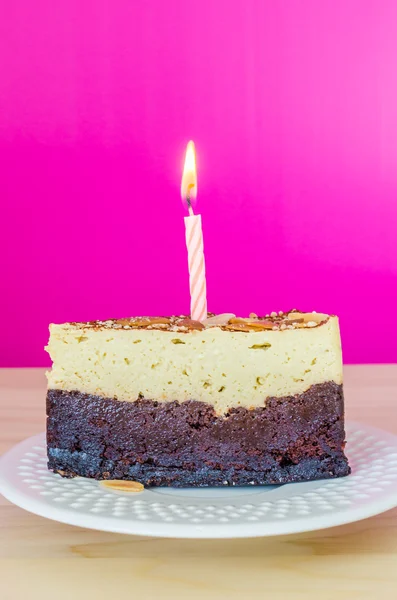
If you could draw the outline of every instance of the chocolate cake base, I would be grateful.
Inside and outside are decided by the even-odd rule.
[[[345,444],[343,394],[342,386],[328,382],[313,386],[301,395],[279,398],[268,398],[263,408],[234,408],[222,416],[216,415],[213,407],[200,401],[174,402],[163,403],[144,399],[128,402],[102,398],[73,391],[49,390],[47,396],[47,426],[48,468],[66,477],[81,476],[99,479],[127,479],[139,481],[148,486],[170,486],[174,487],[278,484],[344,476],[351,472],[343,450]]]

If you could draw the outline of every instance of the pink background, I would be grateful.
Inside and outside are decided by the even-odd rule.
[[[397,4],[394,0],[108,0],[13,1],[0,3],[0,85],[1,319],[0,366],[35,366],[49,363],[44,352],[48,323],[140,314],[182,313],[190,309],[182,206],[179,191],[185,143],[191,138],[197,143],[199,169],[198,211],[203,214],[209,307],[212,311],[259,312],[297,307],[340,314],[346,362],[397,362],[396,326],[397,120]]]

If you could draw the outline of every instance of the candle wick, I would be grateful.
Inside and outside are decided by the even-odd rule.
[[[194,216],[194,214],[191,202],[190,194],[190,190],[188,189],[186,197],[186,200],[188,208],[189,214],[190,216]]]

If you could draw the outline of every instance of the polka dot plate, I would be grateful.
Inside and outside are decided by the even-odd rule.
[[[0,491],[10,501],[31,512],[50,519],[77,526],[119,533],[181,538],[226,538],[266,536],[302,532],[344,524],[369,517],[397,506],[397,436],[365,425],[349,424],[347,428],[347,451],[353,474],[344,478],[274,486],[231,488],[149,488],[140,493],[110,491],[94,480],[82,478],[67,479],[46,470],[45,434],[37,435],[19,444],[4,455],[0,462]]]

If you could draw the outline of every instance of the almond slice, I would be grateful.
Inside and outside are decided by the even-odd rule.
[[[171,322],[170,318],[164,317],[149,317],[149,321],[151,325],[162,324],[170,324]]]
[[[161,324],[168,325],[172,322],[169,318],[163,317],[144,317],[142,318],[118,319],[116,323],[123,326],[136,327],[147,327],[153,325],[159,325]]]
[[[151,323],[149,319],[137,319],[131,322],[130,321],[130,326],[133,327],[146,327],[150,325],[151,325]]]
[[[125,327],[125,326],[132,327],[146,327],[151,324],[149,319],[147,318],[122,318],[124,319],[119,319],[115,320],[115,324]]]
[[[239,322],[241,323],[232,323],[225,326],[225,329],[231,331],[240,331],[247,332],[252,331],[246,323],[245,323]]]
[[[230,318],[230,324],[246,323],[250,321],[252,321],[252,319],[248,318],[232,317],[234,318]]]
[[[256,321],[251,321],[247,322],[247,325],[255,329],[263,330],[268,329],[272,329],[275,323],[270,321],[262,321],[258,320]]]
[[[191,330],[201,330],[205,329],[205,325],[202,323],[198,321],[187,318],[180,321],[176,324],[179,327],[186,327]]]
[[[275,323],[271,321],[267,320],[260,320],[256,318],[234,318],[230,319],[229,323],[234,325],[235,324],[244,324],[251,328],[261,330],[268,329],[272,329]]]
[[[289,319],[286,321],[284,322],[288,325],[293,324],[304,323],[304,319],[302,318],[298,318],[296,319]]]
[[[212,326],[227,325],[231,320],[235,318],[235,314],[231,313],[225,313],[217,315],[210,317],[209,317],[202,322],[206,326]]]
[[[122,319],[118,319],[114,321],[114,324],[117,324],[123,326],[132,326],[133,324],[131,318],[124,318]]]
[[[100,485],[105,488],[115,491],[130,492],[135,493],[144,491],[144,486],[140,483],[135,481],[123,480],[108,480],[104,481],[100,481]]]

